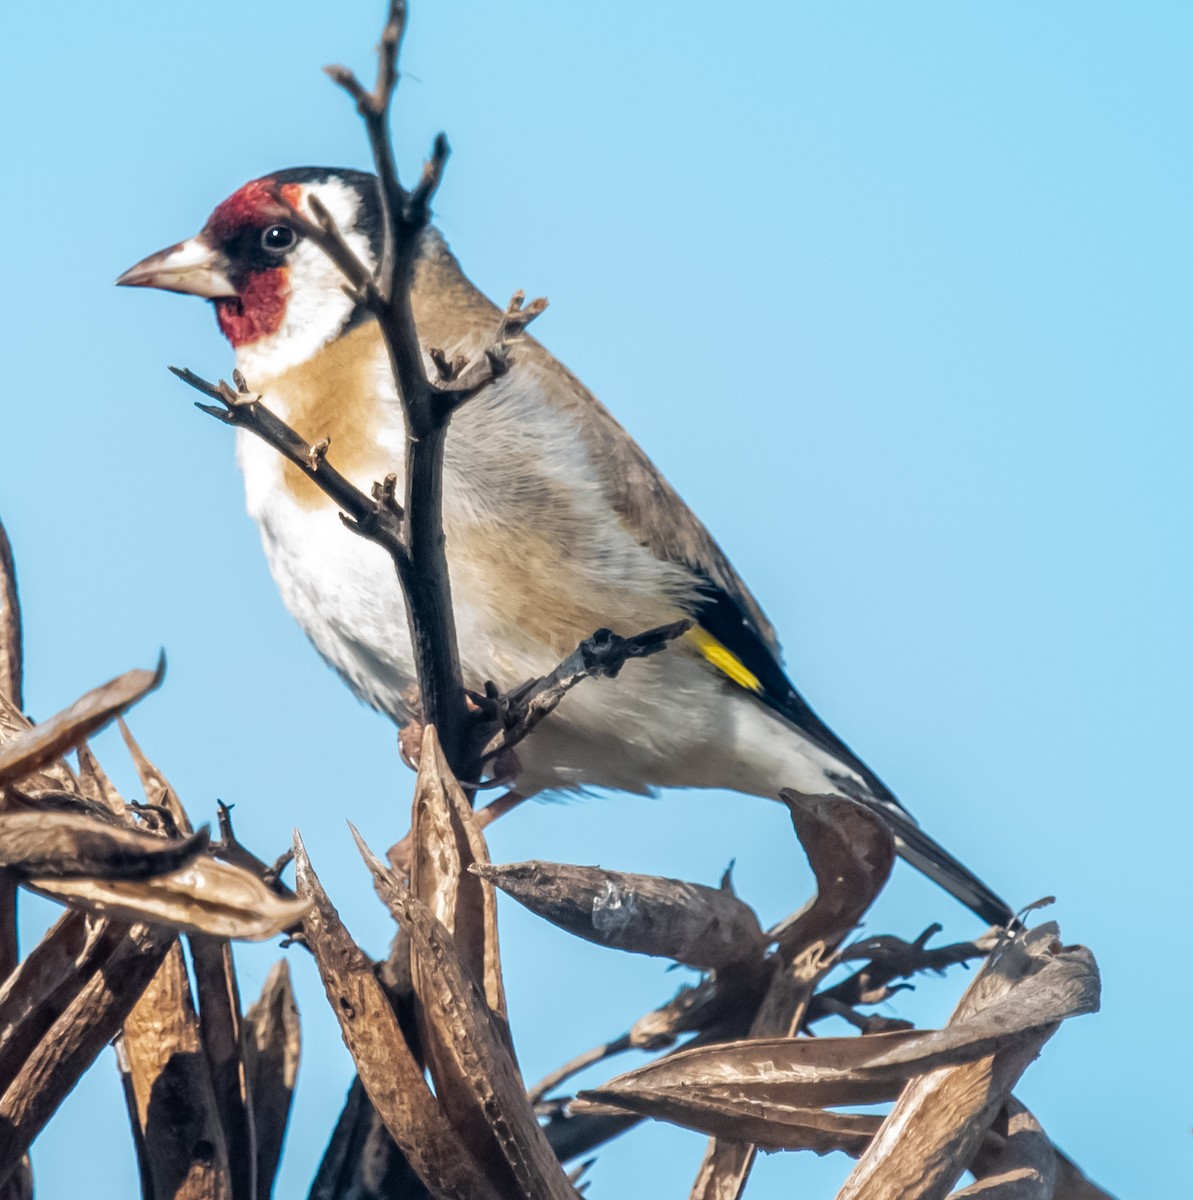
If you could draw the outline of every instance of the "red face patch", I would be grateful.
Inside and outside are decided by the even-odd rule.
[[[214,302],[218,326],[234,348],[255,342],[276,333],[282,324],[289,293],[288,269],[282,267],[270,270],[249,272],[238,281],[239,297],[218,298]]]
[[[234,347],[250,344],[277,332],[283,320],[289,295],[289,269],[283,264],[263,263],[258,256],[246,254],[242,250],[258,246],[260,235],[272,225],[285,222],[288,212],[275,196],[279,192],[290,204],[297,205],[302,191],[295,183],[277,186],[267,177],[247,183],[215,209],[207,223],[202,236],[210,245],[223,249],[228,256],[229,274],[238,291],[238,297],[217,299],[214,303],[219,327]]]

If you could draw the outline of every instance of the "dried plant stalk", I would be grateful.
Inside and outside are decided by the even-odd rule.
[[[130,1116],[140,1134],[139,1143],[146,1157],[142,1168],[152,1183],[154,1196],[182,1200],[233,1200],[227,1150],[180,945],[176,940],[158,971],[124,1024],[121,1049],[132,1106]]]
[[[90,800],[102,806],[114,816],[123,819],[127,812],[127,806],[95,756],[88,743],[84,740],[77,748],[79,767],[78,777],[81,794]]]
[[[490,1010],[503,1024],[506,1020],[506,1002],[501,974],[494,889],[482,874],[490,866],[484,838],[468,800],[451,771],[433,725],[424,727],[412,812],[412,838],[414,849],[411,877],[412,890],[452,934],[463,967],[482,987]]]
[[[340,1117],[333,1131],[309,1194],[310,1200],[436,1200],[397,1146],[370,1101],[358,1076],[353,1081]]]
[[[243,1045],[248,1094],[252,1105],[252,1124],[256,1153],[256,1200],[267,1200],[271,1196],[289,1116],[301,1051],[301,1030],[287,963],[284,959],[275,963],[258,998],[245,1015]]]
[[[809,796],[785,790],[781,795],[818,884],[814,900],[780,927],[778,963],[748,1030],[750,1038],[794,1037],[805,1022],[815,985],[832,963],[831,954],[874,901],[886,883],[894,863],[894,843],[889,829],[866,807],[837,796]],[[691,1190],[689,1200],[738,1200],[745,1188],[756,1156],[757,1144],[768,1145],[770,1135],[764,1125],[758,1134],[711,1138]],[[810,1117],[795,1112],[796,1128],[814,1142],[827,1136]]]
[[[23,708],[23,666],[22,625],[14,559],[9,539],[2,522],[0,522],[0,692],[7,696],[17,709]]]
[[[423,989],[418,996],[427,1014],[426,1028],[438,1039],[439,1059],[446,1069],[438,1082],[440,1098],[447,1089],[456,1091],[461,1100],[470,1096],[474,1110],[485,1117],[484,1132],[500,1150],[516,1188],[506,1185],[501,1189],[506,1196],[523,1195],[528,1200],[574,1200],[575,1191],[549,1147],[526,1096],[519,1071],[505,1043],[502,1029],[494,1020],[474,980],[465,973],[446,929],[393,872],[385,868],[353,829],[360,851],[373,876],[377,892],[411,940],[412,954],[424,958]],[[477,1129],[480,1122],[469,1122],[469,1128]]]
[[[1091,957],[1082,947],[1061,948],[1055,926],[1047,924],[1009,939],[987,962],[961,1000],[944,1034],[969,1026],[1020,1027],[1022,1037],[971,1062],[928,1074],[910,1083],[839,1193],[838,1200],[936,1200],[945,1196],[968,1165],[1017,1079],[1064,1018],[1098,1009],[1098,976]]]
[[[178,833],[185,834],[192,830],[189,818],[176,793],[163,773],[144,753],[132,733],[128,725],[121,717],[116,721],[123,740],[136,769],[144,794],[146,803],[165,810],[174,824]]]
[[[110,880],[138,880],[173,872],[187,865],[208,846],[207,830],[179,839],[165,839],[146,833],[103,824],[90,817],[65,812],[21,811],[0,813],[0,867],[9,868],[23,877],[64,879],[95,877]]]
[[[1054,1200],[1059,1168],[1058,1157],[1050,1141],[1032,1114],[1020,1103],[1012,1097],[1006,1105],[1007,1131],[999,1149],[983,1156],[982,1162],[972,1164],[978,1180],[973,1185],[951,1194],[951,1200]]]
[[[0,1184],[17,1168],[28,1146],[105,1045],[112,1040],[174,940],[173,932],[139,926],[133,928],[104,966],[96,972],[29,1055],[15,1079],[0,1098]]]
[[[161,876],[134,882],[88,878],[56,879],[41,878],[30,881],[30,887],[47,896],[102,915],[130,921],[142,920],[167,925],[176,930],[225,938],[265,941],[296,926],[307,910],[305,901],[285,899],[244,869],[201,855],[180,869]]]
[[[192,934],[189,939],[198,1007],[200,1037],[213,1093],[215,1109],[225,1140],[232,1200],[254,1200],[257,1179],[256,1140],[242,1048],[242,1019],[239,994],[230,944],[227,940]]]
[[[0,1094],[7,1090],[21,1070],[32,1048],[41,1041],[128,936],[128,925],[90,918],[80,912],[67,912],[61,918],[0,988]]]
[[[392,1009],[369,960],[350,937],[315,874],[300,838],[295,834],[296,883],[300,894],[310,900],[311,907],[303,922],[304,936],[316,960],[327,995],[368,1096],[395,1142],[437,1200],[499,1200],[500,1194],[480,1169],[471,1152],[442,1113],[426,1085],[421,1067],[412,1055]]]

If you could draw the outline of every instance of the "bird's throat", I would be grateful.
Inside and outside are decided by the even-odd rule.
[[[400,411],[395,400],[382,397],[382,384],[388,377],[388,364],[375,321],[357,326],[322,347],[307,361],[265,381],[249,381],[271,407],[311,445],[329,438],[327,461],[367,493],[370,484],[395,466],[386,464],[384,445],[390,441],[382,427],[387,415],[400,421]],[[294,465],[284,461],[281,468],[284,487],[293,500],[307,510],[335,507],[325,494]]]
[[[282,324],[289,294],[289,272],[285,267],[280,267],[273,270],[254,272],[242,283],[240,296],[220,298],[213,301],[219,329],[236,349],[257,342],[276,333]]]

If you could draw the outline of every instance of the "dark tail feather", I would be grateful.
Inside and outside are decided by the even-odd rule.
[[[886,819],[895,835],[898,854],[990,925],[1007,926],[1014,924],[1016,914],[998,895],[922,830],[885,785],[815,713],[774,663],[778,681],[762,691],[757,698],[792,725],[802,737],[839,762],[846,770],[825,770],[826,778],[841,794],[866,804]]]
[[[900,856],[989,924],[1008,927],[1015,921],[1015,914],[1008,904],[967,868],[924,832],[902,808],[892,803],[881,801],[870,801],[870,806],[886,820],[895,834],[897,851]]]

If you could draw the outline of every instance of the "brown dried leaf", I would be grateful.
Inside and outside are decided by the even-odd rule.
[[[351,1084],[339,1117],[330,1133],[324,1153],[308,1194],[308,1200],[435,1200],[434,1196],[414,1171],[373,1107],[358,1076]]]
[[[77,746],[77,753],[79,764],[79,783],[83,796],[105,807],[116,816],[124,817],[128,811],[126,803],[105,772],[86,741]]]
[[[190,949],[203,1053],[207,1062],[217,1116],[224,1135],[233,1200],[253,1200],[256,1183],[256,1142],[254,1137],[243,1053],[242,1022],[239,992],[230,943],[224,939],[192,934],[188,938]]]
[[[424,728],[412,814],[413,869],[411,875],[412,891],[451,932],[463,965],[482,986],[490,1009],[504,1022],[506,1018],[506,1002],[501,972],[496,920],[496,902],[493,886],[470,871],[472,865],[489,866],[488,851],[474,812],[446,761],[434,725]]]
[[[102,1049],[111,1041],[173,942],[173,934],[141,926],[132,928],[100,970],[95,971],[47,1033],[31,1048],[17,1076],[0,1097],[0,1185],[16,1170],[28,1147]]]
[[[75,813],[44,811],[0,812],[0,865],[24,876],[62,878],[93,877],[111,880],[140,880],[173,872],[185,866],[206,848],[209,838],[207,828],[185,839],[169,840],[129,829],[122,829]]]
[[[672,879],[579,866],[534,861],[473,869],[533,912],[573,934],[603,946],[672,959],[700,969],[738,968],[761,960],[767,943],[753,910],[726,889],[716,889]]]
[[[22,624],[14,561],[10,543],[2,522],[0,522],[0,692],[7,696],[18,709],[23,706],[22,689]]]
[[[836,795],[805,795],[785,788],[779,795],[791,814],[792,822],[817,880],[817,898],[779,932],[779,944],[790,959],[816,940],[835,945],[858,922],[885,885],[894,862],[894,840],[888,826],[865,806]]]
[[[0,982],[8,978],[18,965],[20,955],[17,922],[18,888],[17,880],[9,873],[0,870]]]
[[[189,818],[176,793],[160,769],[146,757],[124,719],[119,719],[118,726],[143,788],[147,804],[164,808],[170,815],[179,833],[188,833],[192,830]]]
[[[1033,974],[1021,976],[998,994],[999,1003],[972,1011],[963,1019],[937,1031],[905,1031],[859,1037],[812,1039],[758,1039],[683,1051],[625,1074],[593,1091],[584,1092],[573,1108],[584,1112],[586,1099],[715,1133],[725,1129],[728,1117],[768,1118],[776,1125],[770,1145],[782,1140],[782,1123],[798,1110],[845,1104],[868,1104],[894,1099],[910,1079],[943,1067],[975,1062],[1005,1049],[1021,1046],[1062,1019],[1097,1009],[1097,974],[1088,952],[1078,948],[1054,953],[1039,962]]]
[[[151,1184],[151,1195],[179,1200],[230,1200],[232,1195],[227,1148],[219,1117],[181,947],[175,939],[167,956],[124,1023],[117,1054],[144,1172]]]
[[[1082,947],[1061,947],[1054,924],[1047,924],[1028,931],[1020,931],[995,950],[960,1001],[949,1024],[936,1036],[945,1038],[954,1031],[1018,1027],[1024,1036],[1005,1045],[986,1045],[979,1059],[921,1076],[909,1084],[839,1193],[839,1200],[885,1200],[944,1197],[967,1167],[1022,1071],[1029,1065],[1062,1019],[1098,1009],[1100,980],[1091,954]]]
[[[201,855],[184,868],[158,877],[135,882],[87,878],[58,880],[41,877],[30,879],[27,886],[50,897],[107,917],[166,926],[175,930],[243,940],[264,940],[286,931],[301,922],[308,908],[306,901],[282,898],[246,870]]]
[[[428,1033],[436,1038],[442,1051],[440,1061],[452,1067],[438,1086],[441,1099],[446,1089],[456,1089],[463,1095],[470,1095],[477,1112],[487,1119],[474,1125],[488,1130],[503,1155],[511,1179],[501,1187],[503,1194],[537,1200],[575,1200],[576,1193],[549,1146],[527,1098],[518,1068],[506,1045],[500,1029],[473,979],[464,971],[447,930],[411,893],[407,886],[374,855],[353,828],[358,847],[371,872],[377,892],[411,940],[412,953],[425,959],[420,977],[426,989],[418,995],[426,1011]]]
[[[0,1093],[12,1081],[30,1051],[74,1000],[89,980],[109,958],[128,932],[127,926],[92,918],[73,910],[63,915],[0,988]]]
[[[22,780],[22,788],[27,792],[42,790],[79,791],[79,784],[73,773],[64,761],[60,759],[46,764],[40,771],[31,774]],[[0,746],[7,746],[33,729],[33,724],[13,703],[4,692],[0,689]],[[3,788],[0,788],[0,807],[3,807]]]
[[[25,1155],[10,1176],[0,1188],[0,1200],[33,1200],[33,1179],[31,1165],[29,1157]]]
[[[884,822],[862,806],[838,796],[807,796],[785,791],[782,795],[818,882],[815,900],[777,930],[780,954],[767,989],[750,1025],[750,1038],[794,1037],[805,1021],[815,986],[833,964],[832,952],[881,891],[893,865],[894,840]],[[738,1200],[749,1178],[756,1155],[756,1145],[738,1135],[711,1139],[688,1200]]]
[[[753,1133],[748,1132],[736,1138],[724,1134],[710,1138],[689,1195],[689,1200],[737,1200],[744,1190],[757,1155],[760,1143],[765,1149],[765,1121],[763,1127],[763,1141],[740,1140],[740,1137],[753,1138]],[[819,1149],[820,1141],[814,1141],[807,1149]]]
[[[998,1150],[985,1150],[992,1140],[989,1136],[983,1145],[980,1165],[976,1160],[973,1167],[977,1182],[952,1194],[952,1200],[1053,1200],[1059,1167],[1056,1153],[1049,1139],[1031,1113],[1012,1096],[1006,1105],[1007,1131]]]
[[[0,748],[0,788],[24,778],[56,760],[160,685],[165,673],[164,655],[154,671],[136,670],[128,672],[87,693],[69,707],[49,719],[18,734]]]
[[[472,825],[475,843],[487,863],[487,853],[473,814],[442,751],[435,726],[425,726],[418,754],[418,774],[412,808],[412,891],[449,932],[464,971],[475,983],[490,982],[486,998],[508,1046],[509,1042],[496,933],[496,901],[493,886],[467,870],[477,860],[467,833]],[[502,1178],[508,1169],[489,1131],[489,1120],[468,1089],[451,1085],[456,1071],[453,1056],[433,1027],[428,1028],[428,1010],[418,1005],[419,1037],[439,1099],[447,1116],[491,1176]],[[429,991],[432,985],[425,974],[435,968],[423,955],[409,955],[410,982],[416,995]]]
[[[421,1068],[412,1055],[393,1010],[374,972],[374,965],[350,937],[315,874],[297,831],[294,838],[297,889],[311,904],[303,923],[305,938],[315,958],[330,1004],[340,1023],[342,1035],[356,1065],[363,1086],[387,1130],[437,1200],[507,1200],[486,1176],[470,1151],[447,1120],[427,1086]]]
[[[1057,1178],[1052,1200],[1114,1200],[1113,1196],[1090,1181],[1070,1159],[1054,1146],[1053,1148],[1057,1159]]]
[[[271,1195],[284,1141],[301,1052],[301,1029],[287,962],[282,958],[272,968],[259,997],[250,1008],[244,1019],[244,1044],[245,1066],[252,1109],[257,1162],[256,1200],[267,1200]]]

